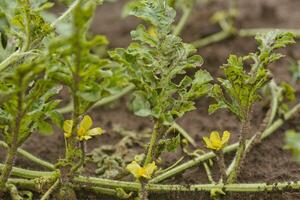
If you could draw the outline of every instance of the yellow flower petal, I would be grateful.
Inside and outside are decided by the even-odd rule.
[[[219,134],[217,131],[212,131],[209,138],[207,137],[203,137],[203,139],[207,147],[207,148],[215,150],[219,150],[223,148],[226,143],[228,142],[230,135],[231,134],[227,131],[225,131],[223,132],[222,141]]]
[[[204,136],[203,139],[207,147],[208,148],[212,149],[213,147],[211,142],[208,137]]]
[[[142,169],[141,171],[142,167],[135,161],[132,161],[131,163],[127,165],[126,169],[136,178],[137,178],[137,179],[141,177],[141,173]]]
[[[218,150],[222,148],[222,143],[219,133],[216,131],[212,131],[214,132],[211,132],[210,136],[210,140],[212,144],[213,148],[212,149]]]
[[[71,137],[72,133],[73,121],[71,120],[65,120],[63,125],[63,129],[65,133],[64,134],[66,138],[67,138]]]
[[[86,136],[87,130],[82,127],[80,127],[77,132],[77,136],[79,137],[83,137],[85,134]]]
[[[220,133],[216,131],[212,131],[210,135],[210,139],[211,143],[213,141],[221,141],[221,139],[219,134]]]
[[[157,167],[154,161],[153,162],[148,164],[144,167],[145,171],[145,174],[142,175],[144,178],[149,179],[151,178],[154,172],[157,168]]]
[[[87,140],[91,139],[92,137],[88,135],[82,135],[84,136],[79,136],[78,138],[80,141]]]
[[[154,172],[157,168],[155,162],[150,163],[145,166],[146,167],[141,167],[136,161],[132,161],[131,163],[127,165],[126,169],[132,174],[133,174],[134,177],[138,179],[138,178],[143,177],[147,179],[150,179],[152,176]]]
[[[82,128],[86,130],[89,130],[91,127],[93,123],[91,117],[89,115],[85,115],[80,123],[80,128]]]
[[[101,135],[103,134],[103,129],[98,127],[99,128],[94,128],[88,131],[87,134],[88,135],[92,136]]]
[[[156,37],[157,35],[156,28],[152,26],[151,25],[148,29],[148,32],[152,37]]]
[[[230,138],[230,132],[226,131],[223,132],[222,141],[222,145],[226,144],[229,140]]]

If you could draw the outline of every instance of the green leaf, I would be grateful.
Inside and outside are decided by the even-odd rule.
[[[150,104],[141,93],[135,93],[134,96],[134,98],[132,102],[132,107],[135,114],[142,117],[146,117],[151,115],[151,111]]]
[[[132,107],[136,115],[147,117],[151,117],[156,121],[168,126],[172,124],[176,118],[183,116],[186,112],[195,109],[194,100],[199,97],[206,95],[210,89],[212,77],[204,70],[197,70],[194,75],[190,75],[189,69],[196,69],[203,64],[203,60],[200,55],[195,55],[196,49],[191,45],[183,42],[181,38],[171,33],[172,25],[175,15],[175,10],[169,6],[167,2],[162,0],[146,1],[133,1],[127,8],[128,13],[142,19],[150,24],[150,30],[143,25],[139,25],[131,34],[133,41],[126,50],[119,48],[109,53],[112,58],[126,69],[129,78],[136,88],[133,95]],[[151,34],[151,29],[155,31]]]
[[[285,82],[281,82],[280,86],[283,88],[283,97],[289,101],[295,101],[296,99],[296,92],[294,88],[289,84]]]
[[[176,13],[174,9],[169,6],[164,0],[154,0],[152,1],[142,0],[140,1],[135,1],[127,6],[126,8],[126,12],[124,12],[129,14],[127,15],[133,15],[144,20],[144,21],[148,22],[159,29],[160,31],[164,31],[167,32],[171,31],[171,25],[174,21]]]
[[[287,132],[286,130],[285,140],[285,144],[284,148],[288,150],[292,151],[293,154],[296,161],[300,162],[300,133],[298,133],[294,130],[288,130]]]
[[[44,121],[40,121],[38,124],[38,129],[40,134],[41,133],[43,135],[49,135],[53,134],[53,129],[51,125],[52,124],[48,124],[50,123]]]
[[[61,113],[58,112],[54,110],[52,111],[51,111],[47,113],[47,117],[49,117],[53,123],[57,126],[61,128],[63,127],[63,123],[64,119]]]

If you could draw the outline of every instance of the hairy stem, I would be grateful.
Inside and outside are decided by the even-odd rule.
[[[278,99],[280,96],[282,92],[282,90],[278,88],[278,87],[274,79],[272,79],[268,86],[269,86],[269,89],[270,87],[272,97],[271,102],[271,111],[270,118],[268,124],[268,126],[272,123],[277,113],[279,100]]]
[[[226,183],[227,179],[226,181],[227,177],[226,172],[226,168],[225,164],[224,155],[222,151],[216,151],[215,153],[217,157],[217,161],[219,169],[223,183]]]
[[[244,183],[234,184],[225,184],[221,183],[215,184],[200,184],[184,186],[185,185],[179,185],[171,184],[173,185],[157,184],[146,184],[145,189],[151,193],[160,192],[183,191],[210,191],[213,189],[224,189],[225,191],[240,192],[255,192],[270,191],[274,191],[288,189],[300,189],[300,181],[298,182],[283,182],[271,184],[263,183],[250,183],[242,184]],[[134,182],[119,181],[104,179],[88,177],[84,177],[80,176],[82,177],[77,177],[73,180],[81,184],[88,184],[93,185],[97,187],[119,188],[123,188],[125,190],[140,191],[141,187],[139,183]]]
[[[215,181],[214,181],[209,167],[206,162],[203,162],[203,164],[205,171],[207,175],[208,181],[213,184],[215,184]]]
[[[17,167],[13,167],[11,173],[12,176],[24,178],[31,179],[37,178],[41,177],[60,176],[60,173],[57,171],[47,172],[41,171],[37,171],[24,169]],[[0,163],[0,171],[3,171],[5,167],[5,165]]]
[[[69,16],[76,7],[80,2],[80,0],[75,0],[67,10],[53,22],[52,22],[51,26],[54,27],[56,27],[58,23],[59,23],[64,20],[67,16]]]
[[[73,168],[72,166],[71,173],[75,173],[80,167],[84,165],[85,159],[85,151],[86,153],[85,148],[85,142],[83,141],[80,142],[81,154],[80,160]]]
[[[160,127],[159,122],[156,122],[153,129],[149,145],[147,149],[146,157],[145,158],[144,162],[144,166],[152,162],[154,158],[155,154],[155,149],[157,141],[159,137],[159,131]]]
[[[178,24],[176,26],[173,32],[174,35],[180,35],[181,32],[186,24],[188,19],[191,14],[193,7],[192,5],[187,8],[184,8],[183,11],[183,13]]]
[[[207,46],[213,43],[219,42],[228,38],[232,36],[233,34],[227,30],[222,30],[222,31],[215,33],[193,42],[192,44],[195,48],[199,48]]]
[[[5,163],[0,179],[0,187],[1,189],[5,188],[6,183],[10,175],[14,162],[19,144],[18,144],[20,125],[21,127],[21,122],[23,115],[23,90],[22,86],[23,80],[22,78],[19,78],[19,84],[18,82],[19,90],[17,94],[18,98],[17,103],[17,113],[15,118],[15,122],[12,134],[12,138],[11,143],[8,149],[7,156]]]
[[[166,131],[166,134],[170,132],[175,129],[176,130],[186,139],[187,139],[188,142],[194,147],[198,146],[197,145],[195,141],[180,125],[175,122],[174,122],[170,128]]]
[[[31,161],[41,166],[51,170],[55,170],[55,166],[53,164],[39,158],[24,150],[20,148],[18,148],[17,151],[17,153],[25,158],[26,158]],[[7,149],[9,148],[7,144],[3,141],[0,141],[0,146],[1,146]]]
[[[233,169],[230,173],[229,171],[227,183],[232,183],[236,182],[236,180],[240,172],[242,165],[241,167],[242,159],[243,159],[246,148],[246,137],[249,133],[250,129],[250,122],[249,117],[246,117],[246,120],[242,122],[242,126],[239,138],[239,146],[236,153],[235,157],[233,161],[234,163]]]
[[[289,190],[296,190],[300,189],[300,180],[295,182],[280,182],[271,184],[263,183],[249,183],[227,184],[220,183],[216,184],[202,184],[188,185],[188,186],[172,184],[173,185],[161,184],[154,184],[150,183],[145,185],[146,190],[153,193],[158,192],[184,191],[210,191],[213,189],[223,189],[230,192],[254,192],[275,191],[288,189]],[[91,177],[78,176],[74,177],[74,181],[75,187],[79,184],[82,188],[86,187],[111,189],[120,188],[131,191],[140,191],[141,187],[141,184],[136,182],[131,182],[121,181]],[[42,172],[22,169],[14,167],[13,172],[24,177],[27,176],[26,172],[30,172],[30,174],[34,174],[36,175],[30,178],[37,178],[43,176],[55,175],[54,172]],[[33,188],[36,184],[35,180],[21,179],[9,179],[8,182],[13,184],[17,186],[28,188]]]
[[[49,199],[51,194],[56,190],[59,185],[60,182],[59,179],[54,182],[54,183],[47,191],[41,198],[40,200],[48,200]]]
[[[10,193],[10,196],[12,200],[23,200],[23,198],[19,195],[18,190],[16,186],[12,184],[7,184],[8,189]]]
[[[139,196],[141,200],[148,200],[148,192],[145,186],[146,186],[146,182],[142,181],[140,181],[141,186],[141,190],[139,192]]]

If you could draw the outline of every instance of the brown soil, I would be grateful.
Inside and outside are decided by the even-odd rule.
[[[299,116],[288,122],[273,135],[258,145],[249,154],[238,182],[266,182],[271,183],[281,181],[291,181],[300,180],[300,165],[294,162],[289,152],[283,150],[283,141],[285,129],[293,128],[300,131]],[[294,0],[240,0],[240,15],[237,22],[239,27],[248,28],[267,27],[300,28],[300,12],[300,1]],[[127,108],[125,98],[108,107],[95,109],[90,113],[98,124],[106,130],[106,134],[88,144],[88,149],[90,150],[102,144],[116,144],[121,138],[112,131],[113,124],[119,124],[129,130],[142,131],[151,126],[151,121],[134,116],[131,111]],[[213,130],[229,130],[234,136],[231,142],[235,142],[239,129],[239,123],[229,112],[220,111],[213,115],[209,116],[206,109],[211,100],[203,98],[197,103],[198,109],[185,115],[179,122],[195,139],[202,147],[201,136]],[[92,31],[107,35],[111,43],[110,47],[124,47],[130,43],[129,31],[134,28],[138,21],[132,18],[121,19],[120,14],[122,7],[126,1],[120,0],[116,3],[109,3],[99,8],[96,14]],[[199,50],[199,54],[203,56],[205,63],[203,67],[215,75],[220,75],[219,65],[223,64],[230,53],[241,55],[255,50],[256,44],[252,38],[232,38]],[[183,32],[184,41],[193,41],[201,37],[219,31],[218,26],[211,24],[208,20],[214,11],[224,7],[224,2],[220,0],[206,6],[200,4],[195,8],[192,16]],[[53,135],[48,137],[35,134],[24,144],[23,148],[44,159],[53,162],[63,155],[64,145],[62,133],[58,131]],[[237,200],[251,199],[256,200],[295,200],[300,199],[300,191],[284,191],[286,192],[258,193],[243,194],[237,193],[228,193],[224,199]],[[183,173],[165,181],[163,183],[183,184],[208,183],[202,164]],[[289,82],[290,78],[288,71],[288,58],[300,58],[300,44],[288,48],[286,53],[288,57],[277,63],[272,65],[271,69],[278,81],[284,80]],[[184,200],[201,199],[210,199],[209,194],[201,192],[191,193],[151,194],[151,199],[180,199]],[[87,191],[79,191],[78,199],[83,200],[87,199],[91,200],[96,199],[107,200],[116,198],[104,196]],[[255,130],[255,125],[260,123],[266,111],[260,103],[255,108],[253,120],[253,133]],[[33,169],[39,169],[36,165],[18,157],[15,165]],[[163,165],[168,165],[175,161],[176,157],[168,154],[164,160],[168,160]],[[227,160],[231,159],[232,155],[227,155]],[[0,152],[2,159],[4,153]],[[216,179],[218,174],[213,174]],[[177,151],[176,155],[181,154]]]

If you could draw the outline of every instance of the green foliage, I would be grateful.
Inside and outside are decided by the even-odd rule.
[[[55,85],[50,81],[46,79],[45,73],[47,73],[45,67],[40,62],[31,62],[22,64],[13,70],[2,74],[1,79],[0,94],[9,94],[2,103],[0,109],[0,121],[1,131],[4,136],[5,140],[8,144],[12,144],[12,134],[17,128],[19,129],[18,138],[18,146],[22,144],[33,132],[38,131],[41,133],[46,134],[52,133],[52,127],[49,123],[49,120],[54,120],[58,126],[61,122],[61,116],[54,110],[60,101],[50,98],[58,93],[61,87]]]
[[[274,50],[284,47],[294,42],[292,33],[284,33],[277,31],[274,31],[256,36],[256,39],[259,45],[258,49],[259,51],[255,53],[251,53],[245,57],[241,57],[234,55],[230,55],[226,64],[221,67],[226,78],[219,78],[220,85],[216,84],[209,95],[218,102],[209,106],[209,113],[214,113],[217,109],[224,108],[228,109],[232,112],[242,121],[246,120],[253,104],[260,99],[259,92],[261,88],[269,82],[272,78],[267,68],[269,64],[283,57],[283,54],[275,53]],[[252,62],[250,65],[250,71],[247,71],[245,65],[245,61]]]
[[[280,86],[280,95],[278,100],[279,102],[280,107],[279,108],[279,113],[283,114],[289,110],[289,104],[287,103],[294,102],[296,99],[296,92],[294,88],[289,84],[285,82],[281,82],[279,88]]]
[[[188,69],[195,69],[204,63],[199,55],[193,55],[197,50],[190,45],[182,42],[181,38],[171,34],[171,26],[175,16],[175,12],[165,1],[157,0],[154,1],[140,1],[132,6],[129,13],[146,21],[155,30],[151,32],[143,25],[139,25],[131,34],[133,41],[127,49],[123,49],[119,48],[114,51],[110,52],[111,57],[121,63],[127,68],[127,72],[131,78],[131,82],[135,84],[136,88],[133,94],[132,107],[136,115],[145,117],[149,116],[157,120],[166,125],[170,125],[177,117],[181,117],[185,113],[195,108],[193,100],[198,97],[205,95],[211,87],[209,83],[213,78],[204,70],[197,70],[193,78],[188,75]]]
[[[31,2],[28,0],[20,0],[20,4],[17,8],[15,15],[9,20],[10,24],[10,33],[15,37],[18,42],[17,47],[21,47],[25,50],[36,48],[40,43],[43,38],[52,31],[52,27],[41,17],[40,13],[40,9],[44,9],[39,7],[43,5],[35,1]]]
[[[21,58],[7,69],[3,68],[0,77],[0,120],[1,132],[6,142],[10,145],[15,145],[20,146],[32,133],[37,132],[44,134],[52,134],[52,122],[59,126],[62,124],[62,116],[54,110],[60,101],[52,98],[55,95],[60,91],[61,87],[57,85],[48,79],[48,68],[46,68],[45,53],[39,52],[39,57],[32,56],[31,54],[27,54],[26,60]],[[51,26],[41,17],[40,12],[42,4],[46,1],[31,1],[21,0],[19,1],[2,1],[0,4],[0,13],[3,12],[1,20],[6,22],[0,24],[1,36],[5,36],[7,43],[3,42],[3,37],[1,37],[2,41],[0,49],[0,61],[2,61],[15,52],[15,49],[20,49],[17,51],[29,51],[43,47],[42,41],[52,30]],[[18,134],[16,144],[13,144],[13,134]],[[8,12],[4,12],[7,8]]]
[[[69,87],[71,92],[77,96],[73,100],[79,102],[79,114],[83,113],[97,101],[106,96],[120,92],[122,88],[128,84],[126,78],[123,74],[123,70],[116,64],[107,59],[103,59],[94,53],[93,54],[93,49],[100,46],[104,46],[108,44],[106,37],[99,35],[89,38],[88,31],[94,11],[96,5],[96,1],[83,1],[77,5],[72,14],[72,30],[70,34],[66,35],[61,35],[53,39],[49,47],[51,57],[52,73],[49,75],[53,80]]]
[[[286,130],[285,144],[286,144],[284,148],[291,151],[293,154],[295,159],[299,162],[300,160],[300,133],[299,133],[294,130],[288,130],[287,132]]]
[[[298,83],[300,79],[300,60],[296,61],[291,61],[291,63],[289,69],[290,72],[292,76],[293,80],[294,83]]]

